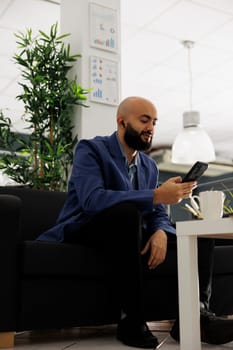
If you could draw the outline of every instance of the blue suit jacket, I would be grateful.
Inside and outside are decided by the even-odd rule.
[[[158,186],[158,169],[155,161],[143,152],[138,152],[138,190],[133,190],[129,177],[126,161],[120,147],[116,131],[110,136],[99,136],[89,140],[81,140],[78,144],[75,153],[72,171],[69,183],[67,199],[63,208],[58,218],[56,225],[38,237],[39,240],[56,241],[62,242],[64,238],[64,229],[65,225],[74,223],[78,235],[78,228],[90,220],[93,216],[110,207],[121,202],[132,202],[136,204],[138,208],[142,213],[147,223],[148,230],[152,233],[159,228],[171,233],[175,233],[175,230],[171,224],[163,205],[153,205],[153,189]]]

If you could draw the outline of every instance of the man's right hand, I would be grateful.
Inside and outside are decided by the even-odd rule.
[[[173,177],[169,179],[160,186],[158,188],[154,189],[154,196],[153,203],[156,204],[174,204],[179,203],[182,199],[187,198],[188,198],[192,195],[192,191],[196,188],[197,184],[195,181],[193,181],[182,183],[182,179],[179,175],[178,177]]]

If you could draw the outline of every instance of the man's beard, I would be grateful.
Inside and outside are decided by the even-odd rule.
[[[128,123],[126,127],[125,136],[124,134],[124,139],[126,143],[130,148],[141,151],[145,151],[150,149],[152,145],[152,135],[151,133],[145,132],[138,133],[135,129],[133,129],[129,123]],[[151,137],[151,138],[150,142],[144,141],[141,139],[141,135],[143,135],[144,134],[149,134]]]

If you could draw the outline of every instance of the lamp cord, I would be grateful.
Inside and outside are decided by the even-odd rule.
[[[190,112],[192,109],[192,96],[193,92],[192,85],[192,77],[191,60],[191,48],[192,47],[188,46],[188,65],[189,81],[189,98]]]
[[[188,52],[188,66],[189,84],[189,103],[190,111],[192,111],[192,102],[193,88],[192,84],[193,85],[192,69],[191,66],[191,49],[194,45],[194,42],[190,40],[184,40],[182,42],[185,48],[187,48]]]

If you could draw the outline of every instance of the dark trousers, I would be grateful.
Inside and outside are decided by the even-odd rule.
[[[154,270],[149,270],[147,265],[148,255],[143,257],[140,253],[148,238],[147,233],[142,224],[142,216],[134,204],[128,203],[123,203],[110,208],[95,217],[80,230],[76,233],[74,225],[66,227],[65,234],[65,241],[71,243],[92,246],[102,250],[107,264],[111,264],[113,269],[117,290],[118,288],[119,301],[123,312],[135,320],[139,320],[144,319],[143,310],[143,279],[149,274],[153,276],[157,272]],[[210,239],[199,239],[198,244],[199,279],[200,283],[200,301],[208,308],[211,292],[213,261],[213,253],[214,241]],[[168,234],[168,249],[167,256],[169,256],[169,249],[176,249],[176,236],[173,234]],[[177,262],[174,261],[175,268],[177,274]]]

